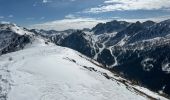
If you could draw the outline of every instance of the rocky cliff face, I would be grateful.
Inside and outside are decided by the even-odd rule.
[[[30,41],[30,37],[29,39],[28,33],[26,29],[22,29],[24,30],[21,29],[22,28],[15,25],[16,24],[12,24],[8,23],[10,24],[0,24],[0,54],[3,54],[19,50],[24,48],[25,44],[29,43]],[[21,35],[21,31],[22,30],[22,33]]]

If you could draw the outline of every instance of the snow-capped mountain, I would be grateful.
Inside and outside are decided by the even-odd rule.
[[[40,36],[36,33],[38,30],[34,33],[24,28],[19,27],[15,25],[13,26],[7,24],[2,26],[7,28],[1,28],[1,30],[5,30],[2,33],[9,38],[13,38],[11,35],[11,37],[7,34],[15,34],[18,36],[28,37],[29,42],[21,41],[18,43],[23,44],[22,50],[18,49],[14,49],[15,52],[4,54],[0,56],[0,100],[57,100],[83,100],[110,100],[114,99],[119,100],[158,100],[156,99],[165,100],[169,100],[147,89],[134,84],[132,82],[120,77],[118,74],[111,72],[104,68],[101,64],[97,62],[92,59],[85,56],[72,49],[55,45],[45,38]],[[63,39],[60,43],[68,43],[67,41],[71,38],[77,40],[77,35],[84,38],[86,38],[79,42],[86,42],[86,40],[92,39],[91,34],[86,32],[84,35],[76,33],[78,35],[72,34],[67,35],[69,36],[64,37],[65,41]],[[92,41],[89,47],[94,44],[95,40],[90,40]],[[7,46],[12,41],[6,41]],[[14,31],[17,29],[19,31]],[[85,48],[83,47],[78,49]],[[0,36],[3,37],[3,35]]]
[[[103,24],[101,23],[97,25],[89,31],[79,30],[75,31],[71,33],[60,34],[63,32],[54,32],[53,35],[46,35],[45,37],[50,39],[53,42],[58,45],[71,48],[101,63],[112,71],[116,71],[123,76],[132,80],[136,80],[138,84],[142,85],[155,91],[158,92],[162,91],[167,94],[170,94],[170,68],[169,64],[170,60],[170,52],[169,54],[170,46],[170,20],[166,20],[158,23],[151,21],[131,23],[123,21],[116,21],[108,22]],[[52,38],[57,36],[64,37],[62,38],[55,38],[56,40]]]
[[[5,23],[3,24],[4,23],[0,24],[0,55],[3,54],[18,50],[23,48],[24,46],[25,45],[30,42],[29,35],[31,35],[31,33],[27,31],[27,29],[22,28],[15,25],[16,24],[9,23]]]
[[[130,23],[123,21],[117,21],[116,20],[109,22],[105,23],[101,23],[97,24],[94,28],[93,27],[91,31],[92,31],[96,34],[110,33],[115,32],[119,32],[123,30],[127,27],[129,27],[127,26],[131,24]]]

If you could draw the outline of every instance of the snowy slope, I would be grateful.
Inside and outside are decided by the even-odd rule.
[[[165,94],[170,95],[170,56],[170,19],[162,22],[158,23],[151,21],[130,23],[127,22],[115,21],[110,22],[96,25],[93,29],[89,31],[79,30],[72,33],[68,35],[59,34],[54,32],[52,36],[50,30],[46,35],[42,34],[42,36],[46,37],[56,44],[61,46],[68,47],[77,51],[91,58],[96,60],[101,63],[112,71],[114,71],[127,78],[131,80],[135,80],[137,84],[144,86],[158,93],[162,91],[160,94]],[[146,61],[148,58],[153,60]],[[63,36],[65,38],[59,38]]]
[[[9,53],[0,57],[0,86],[1,90],[0,95],[0,100],[43,100],[145,100],[153,98],[164,100],[167,100],[164,98],[159,96],[154,93],[147,90],[144,90],[146,94],[149,93],[147,96],[140,92],[135,91],[130,85],[128,86],[120,82],[121,78],[113,75],[108,71],[97,66],[97,62],[91,62],[89,59],[75,51],[67,48],[56,46],[50,43],[45,43],[42,38],[37,38],[23,50],[17,51],[18,52]],[[138,88],[142,91],[143,88],[139,87],[135,87]]]

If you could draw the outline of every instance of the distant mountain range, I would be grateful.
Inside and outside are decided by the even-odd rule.
[[[158,23],[151,21],[130,23],[125,21],[117,21],[115,20],[110,22],[104,23],[100,23],[91,29],[77,30],[70,29],[70,30],[61,31],[49,30],[51,31],[33,29],[29,30],[25,28],[19,27],[14,24],[0,24],[0,50],[1,54],[5,54],[11,52],[20,50],[24,48],[24,47],[32,42],[34,38],[31,37],[41,37],[46,40],[45,44],[52,42],[59,46],[67,47],[77,51],[85,55],[93,60],[97,61],[103,65],[105,69],[107,69],[124,77],[130,80],[134,83],[148,88],[163,95],[167,94],[170,95],[170,35],[170,20],[166,20]]]
[[[110,22],[104,23],[100,23],[90,30],[69,30],[60,32],[56,31],[48,31],[32,29],[31,31],[49,39],[56,44],[62,46],[71,48],[78,51],[83,54],[91,58],[96,60],[104,65],[112,71],[115,71],[127,78],[138,81],[137,83],[139,83],[155,91],[162,91],[170,95],[170,51],[170,20],[166,20],[158,23],[151,21],[131,23],[124,21],[117,21],[115,20]]]

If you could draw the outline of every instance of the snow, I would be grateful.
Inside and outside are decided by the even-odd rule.
[[[152,70],[154,66],[153,64],[154,60],[153,58],[144,58],[146,59],[142,60],[141,65],[143,66],[143,70],[148,71]]]
[[[121,46],[125,45],[126,41],[128,40],[129,36],[125,35],[123,39],[116,44],[116,45]]]
[[[111,66],[113,67],[118,65],[117,57],[114,55],[112,55],[114,58],[115,63]],[[112,51],[111,50],[111,52],[112,52]]]
[[[94,59],[97,60],[98,55],[101,54],[102,51],[106,48],[106,44],[110,39],[111,38],[116,36],[117,32],[112,32],[114,33],[107,33],[96,35],[95,36],[93,32],[92,35],[93,33],[92,38],[93,45],[94,44],[98,42],[100,43],[102,40],[102,38],[107,37],[107,39],[101,43],[102,47],[103,48],[97,47],[99,48],[99,52],[97,53],[95,53]],[[95,48],[95,47],[94,46],[94,48]],[[111,52],[112,52],[112,51],[111,50]]]
[[[136,86],[133,87],[147,94],[149,94],[153,97],[157,99],[155,100],[169,100],[165,98],[158,95],[158,94],[148,90],[147,88]]]
[[[11,27],[11,30],[20,35],[24,35],[25,34],[29,35],[34,34],[25,30],[21,27],[19,27],[15,24],[12,24],[15,26]]]
[[[115,76],[110,72],[97,66],[95,61],[92,63],[88,58],[73,50],[67,48],[56,46],[52,44],[45,44],[43,38],[37,38],[29,45],[23,50],[22,50],[4,55],[1,56],[0,59],[0,74],[3,78],[7,80],[7,81],[4,87],[4,94],[7,94],[7,100],[66,100],[123,100],[148,100],[147,97],[128,89],[125,85],[115,79],[122,79]],[[104,77],[101,73],[106,73],[110,76],[116,78],[111,80]],[[84,66],[93,68],[97,71],[90,71],[82,66]],[[163,98],[162,100],[167,100]],[[1,88],[1,83],[0,86]]]
[[[108,49],[110,50],[111,54],[114,58],[114,62],[115,61],[113,65],[110,66],[110,68],[112,68],[118,65],[119,65],[117,58],[113,53],[113,52],[112,48],[115,46],[110,46]]]
[[[170,74],[170,63],[164,63],[166,64],[162,64],[162,72],[163,70],[166,74]]]
[[[9,22],[3,23],[1,22],[0,24],[4,25],[2,26],[4,27],[0,27],[0,30],[8,30],[8,28],[12,31],[18,34],[19,35],[23,35],[27,34],[28,35],[32,35],[33,33],[28,31],[22,27],[17,26],[16,24],[10,23]]]

